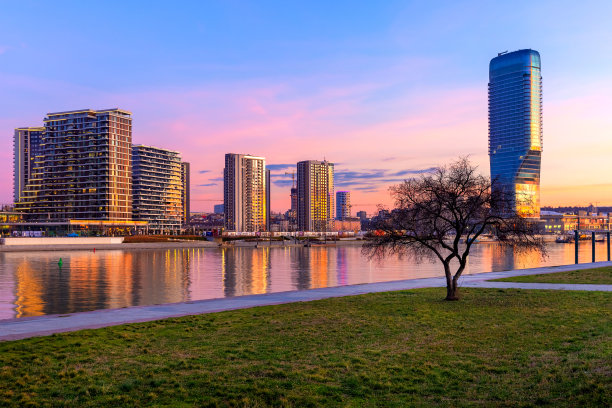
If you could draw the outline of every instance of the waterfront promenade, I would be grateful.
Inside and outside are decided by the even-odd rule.
[[[118,309],[107,309],[88,312],[0,320],[0,341],[14,340],[51,334],[119,325],[129,323],[143,322],[169,318],[210,313],[261,306],[310,301],[328,298],[431,287],[445,287],[445,281],[443,277],[411,279],[397,281],[383,282],[264,294],[156,305],[134,307]],[[612,285],[530,283],[508,282],[491,282],[489,280],[518,276],[560,272],[608,266],[612,266],[612,262],[597,262],[595,263],[494,272],[481,273],[463,276],[461,280],[462,287],[490,288],[504,288],[569,290],[612,291]]]

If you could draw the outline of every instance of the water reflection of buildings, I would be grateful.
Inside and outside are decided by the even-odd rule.
[[[476,269],[476,271],[502,271],[516,269],[536,268],[542,266],[545,262],[540,253],[536,251],[530,251],[526,252],[506,247],[492,242],[491,244],[482,244],[478,245],[478,250],[482,253],[478,257],[481,263]]]
[[[339,247],[336,252],[336,261],[337,283],[339,285],[348,285],[348,264],[347,253],[346,248]]]
[[[75,252],[57,252],[41,253],[34,257],[16,253],[3,254],[3,265],[14,265],[15,292],[14,316],[2,316],[6,318],[68,313],[106,308],[118,308],[138,305],[177,302],[188,300],[190,252],[181,250],[169,251],[139,251],[125,252],[121,251]],[[62,269],[57,265],[60,257],[63,261]]]
[[[294,277],[294,287],[298,290],[303,290],[310,289],[311,285],[310,278],[309,250],[310,249],[302,247],[292,248],[291,254],[292,260],[291,264],[293,277]]]
[[[221,262],[223,285],[223,293],[227,297],[266,293],[270,284],[270,247],[262,248],[235,248],[223,249]]]
[[[328,254],[329,252],[327,248],[323,247],[319,248],[311,248],[309,254],[311,281],[311,288],[319,288],[328,286],[328,273],[329,267]]]

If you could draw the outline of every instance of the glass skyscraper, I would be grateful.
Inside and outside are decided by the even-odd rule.
[[[491,60],[489,70],[489,151],[491,176],[494,188],[512,195],[518,213],[526,217],[539,217],[540,209],[540,173],[543,136],[542,125],[542,82],[540,57],[539,52],[529,49],[501,53]]]

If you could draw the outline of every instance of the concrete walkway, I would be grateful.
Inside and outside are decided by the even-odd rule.
[[[159,305],[142,306],[119,309],[109,309],[61,315],[51,315],[16,319],[0,320],[0,341],[14,340],[57,333],[105,327],[129,323],[143,322],[181,316],[202,314],[260,306],[309,301],[337,297],[430,287],[445,287],[444,277],[438,277],[335,287],[225,298]],[[509,288],[538,289],[581,290],[612,291],[612,285],[594,285],[494,282],[486,282],[490,279],[536,274],[559,272],[608,266],[612,266],[612,261],[587,264],[483,273],[464,276],[461,281],[461,287]]]

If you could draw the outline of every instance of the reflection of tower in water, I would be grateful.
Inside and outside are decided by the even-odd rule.
[[[292,260],[291,262],[292,266],[292,272],[294,279],[294,287],[298,290],[303,290],[310,289],[310,277],[309,260],[310,248],[298,247],[289,249]]]
[[[16,298],[15,303],[16,305],[15,310],[17,318],[28,316],[36,316],[44,314],[43,290],[41,282],[36,275],[38,275],[26,259],[17,266],[16,271],[17,282],[15,294]]]
[[[189,299],[189,268],[192,254],[186,249],[169,249],[162,251],[140,251],[134,252],[134,271],[137,271],[137,280],[135,279],[135,286],[132,291],[132,304],[147,304],[181,302]]]
[[[269,286],[270,272],[270,248],[266,247],[262,248],[240,248],[222,249],[221,265],[222,269],[223,289],[224,295],[227,297],[266,293]]]
[[[533,268],[542,266],[543,261],[538,251],[529,251],[527,252],[515,250],[515,249],[498,244],[484,244],[482,250],[482,256],[479,258],[491,261],[490,268],[483,264],[480,269],[483,271],[503,271],[517,269]]]
[[[310,248],[310,255],[311,285],[312,288],[319,288],[328,286],[328,252],[327,248],[323,247],[324,248]]]
[[[348,262],[347,258],[346,249],[347,248],[339,247],[336,252],[336,258],[337,280],[337,284],[342,285],[346,285],[348,282]]]

